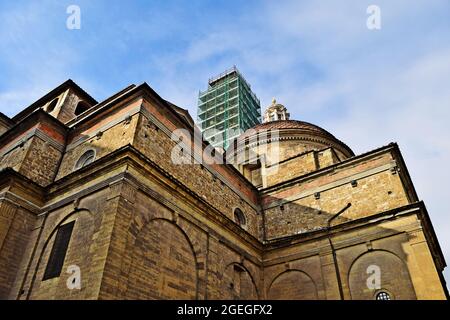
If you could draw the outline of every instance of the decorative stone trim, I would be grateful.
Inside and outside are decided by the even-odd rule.
[[[141,107],[139,106],[138,106],[127,113],[103,126],[94,131],[88,135],[85,135],[84,137],[77,140],[67,145],[66,150],[67,151],[69,151],[75,148],[81,144],[95,137],[100,133],[98,132],[104,132],[121,123],[122,122],[127,121],[127,118],[131,118],[136,114],[140,112]]]
[[[260,134],[258,133],[255,135],[248,138],[248,140],[238,143],[238,147],[234,153],[239,153],[243,151],[248,148],[253,148],[258,146],[261,144],[266,144],[274,142],[283,141],[293,140],[306,141],[325,145],[330,146],[340,151],[350,157],[354,154],[350,154],[348,149],[351,149],[342,142],[338,140],[334,142],[331,138],[323,137],[314,137],[303,135],[304,136],[295,135],[285,136],[281,136],[281,129],[279,135],[280,136],[272,138],[272,137],[265,139],[261,140],[256,137]],[[250,141],[255,140],[255,143]],[[262,132],[267,132],[266,130]]]
[[[2,157],[18,147],[23,147],[24,144],[30,139],[34,137],[38,137],[61,152],[65,151],[64,150],[64,145],[56,141],[50,137],[48,135],[38,128],[34,128],[19,140],[6,149],[2,152],[0,153],[0,157]]]
[[[195,152],[191,152],[191,156],[195,162],[195,163],[202,164],[203,168],[208,170],[214,177],[214,178],[219,179],[222,183],[228,187],[240,197],[240,198],[245,200],[247,204],[251,206],[254,210],[258,212],[261,210],[260,206],[255,205],[241,192],[229,183],[220,173],[215,170],[209,165],[202,160],[202,156]],[[141,114],[149,121],[149,126],[150,123],[163,132],[170,138],[172,134],[172,132],[156,118],[143,106],[141,106]],[[183,148],[189,149],[192,147],[183,141],[179,141],[178,144]]]
[[[390,169],[394,164],[390,163],[372,169],[343,178],[335,181],[300,193],[294,196],[288,197],[284,199],[272,202],[270,205],[263,207],[264,210],[270,209],[291,202],[319,193],[342,186],[343,185],[349,183],[353,180],[357,180],[365,178],[375,174],[377,174]]]

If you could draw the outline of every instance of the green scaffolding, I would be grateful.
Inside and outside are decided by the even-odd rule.
[[[197,118],[197,122],[202,131],[204,138],[210,142],[214,147],[221,147],[226,150],[234,139],[246,130],[260,123],[261,123],[261,112],[260,101],[252,91],[250,86],[235,66],[217,76],[209,79],[207,91],[199,92]]]

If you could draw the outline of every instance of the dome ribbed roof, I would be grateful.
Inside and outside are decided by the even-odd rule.
[[[306,131],[310,131],[312,133],[318,133],[323,135],[327,135],[336,139],[333,135],[324,129],[320,128],[320,127],[307,122],[296,120],[279,120],[277,121],[272,121],[260,124],[253,127],[244,132],[239,138],[240,139],[246,137],[250,135],[255,131],[259,132],[260,131],[288,129],[302,129]]]
[[[313,136],[326,138],[328,141],[332,141],[344,148],[348,153],[349,156],[353,156],[355,154],[353,152],[346,144],[339,140],[333,135],[329,132],[322,128],[316,125],[307,122],[296,120],[279,120],[275,121],[272,121],[259,124],[247,130],[241,135],[238,137],[238,141],[241,141],[257,133],[272,130],[280,130],[280,132],[286,131],[289,132],[293,130],[301,134],[304,134],[308,136]]]

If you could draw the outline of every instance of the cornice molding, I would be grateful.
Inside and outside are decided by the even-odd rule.
[[[0,153],[0,157],[2,157],[9,153],[21,145],[25,144],[27,141],[34,137],[38,137],[61,152],[64,152],[64,145],[56,141],[45,133],[45,132],[38,128],[34,128],[7,148],[1,151]]]

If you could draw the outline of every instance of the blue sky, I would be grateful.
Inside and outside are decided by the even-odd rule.
[[[274,96],[289,109],[293,118],[312,122],[326,128],[348,144],[358,154],[395,141],[399,143],[419,195],[426,203],[447,260],[450,261],[450,204],[448,200],[450,175],[450,57],[450,2],[446,0],[328,1],[126,1],[63,1],[10,1],[0,0],[0,111],[11,116],[65,80],[71,78],[98,100],[104,99],[131,83],[148,82],[161,96],[189,110],[195,119],[198,90],[206,89],[208,78],[236,64],[261,100],[264,109]],[[366,9],[372,3],[381,8],[381,30],[371,31],[366,28]],[[72,4],[79,5],[81,12],[81,30],[66,29],[66,7]]]

